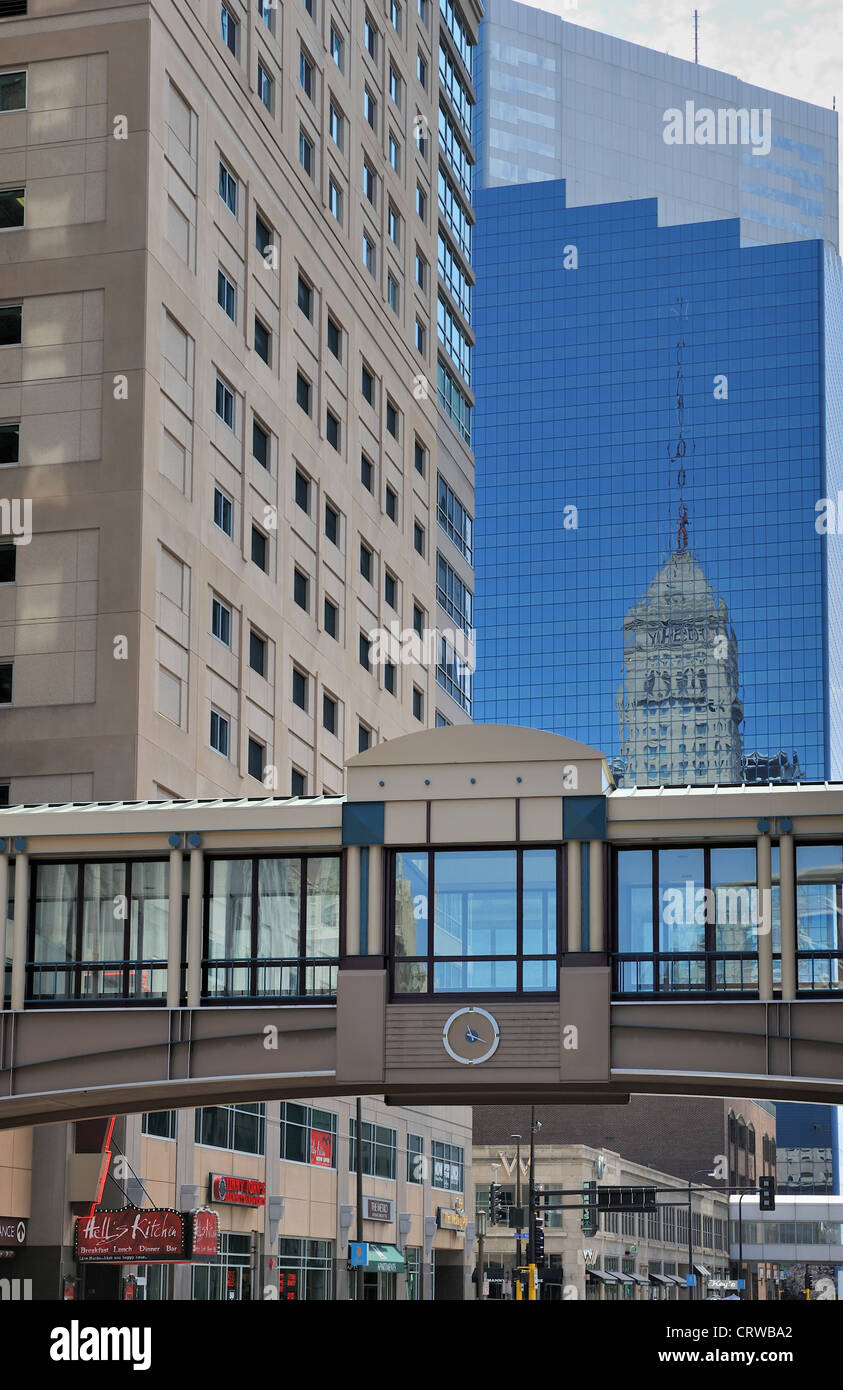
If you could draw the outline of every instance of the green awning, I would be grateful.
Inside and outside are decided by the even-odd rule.
[[[365,1268],[386,1273],[399,1273],[403,1272],[405,1265],[404,1257],[394,1245],[370,1243],[368,1245],[368,1260]]]

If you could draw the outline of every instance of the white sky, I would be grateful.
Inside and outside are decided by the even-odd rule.
[[[699,62],[735,75],[744,80],[828,108],[836,95],[838,110],[843,106],[843,5],[840,0],[774,0],[771,5],[758,0],[696,0],[700,16]],[[558,15],[571,22],[692,61],[694,0],[575,0],[539,0],[527,0],[536,8]]]

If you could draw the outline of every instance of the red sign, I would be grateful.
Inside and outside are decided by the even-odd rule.
[[[310,1164],[328,1168],[332,1168],[332,1137],[330,1133],[312,1129],[311,1133],[310,1154]]]
[[[190,1253],[192,1258],[217,1256],[218,1251],[218,1242],[219,1220],[217,1213],[205,1209],[201,1209],[192,1214],[191,1223]]]
[[[210,1202],[258,1207],[265,1205],[265,1181],[211,1173],[209,1182],[210,1194],[209,1198]]]
[[[126,1264],[143,1263],[170,1263],[186,1261],[185,1222],[181,1213],[168,1209],[140,1209],[129,1207],[116,1211],[99,1211],[76,1220],[76,1254],[80,1263],[101,1262]]]
[[[279,1291],[280,1301],[298,1301],[298,1272],[281,1272],[279,1278]]]

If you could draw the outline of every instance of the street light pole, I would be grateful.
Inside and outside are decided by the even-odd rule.
[[[520,1165],[521,1145],[521,1134],[514,1134],[510,1137],[516,1141],[516,1208],[520,1208],[521,1204],[521,1169]],[[517,1256],[516,1269],[519,1270],[522,1264],[522,1245],[519,1227],[519,1237],[517,1243]],[[516,1273],[516,1278],[520,1283],[520,1274]]]
[[[692,1170],[688,1180],[688,1253],[689,1275],[694,1276],[693,1255],[693,1222],[692,1199],[692,1178],[700,1173],[708,1177],[714,1177],[718,1175],[706,1169]],[[695,1297],[695,1284],[689,1284],[689,1301],[693,1301]]]
[[[536,1120],[536,1107],[532,1104],[531,1109],[530,1138],[530,1154],[528,1188],[529,1210],[528,1241],[527,1262],[529,1266],[535,1264],[535,1226],[534,1221],[535,1199],[535,1142]]]

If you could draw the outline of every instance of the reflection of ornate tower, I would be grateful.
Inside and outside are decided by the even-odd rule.
[[[725,602],[717,598],[692,553],[686,549],[675,550],[653,580],[644,598],[629,609],[625,619],[624,683],[617,697],[624,779],[627,784],[741,783],[742,777],[740,725],[744,717],[740,700],[737,643]]]

